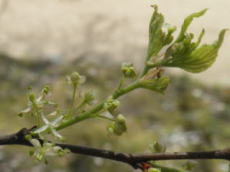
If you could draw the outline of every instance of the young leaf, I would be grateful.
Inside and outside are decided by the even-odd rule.
[[[151,18],[149,26],[149,40],[147,53],[147,57],[146,61],[148,61],[151,57],[156,56],[159,52],[165,45],[170,44],[173,39],[172,33],[177,29],[174,27],[168,27],[167,30],[168,30],[167,33],[164,33],[163,28],[164,22],[164,18],[162,14],[158,12],[158,8],[155,4],[153,7],[154,8],[154,12]]]
[[[181,53],[180,49],[175,50],[175,52],[173,53],[171,58],[165,60],[162,64],[163,66],[174,67],[178,67],[183,69],[189,72],[196,73],[198,73],[204,71],[210,67],[215,61],[218,54],[218,51],[224,39],[225,31],[226,33],[227,29],[224,29],[220,32],[218,40],[212,44],[205,44],[200,47],[190,52],[191,49],[192,50],[191,45],[190,46],[187,51],[189,53],[182,53]],[[185,52],[186,50],[184,50],[182,51]]]
[[[177,39],[176,42],[179,42],[183,40],[185,36],[185,34],[189,26],[193,20],[195,18],[200,17],[206,13],[207,9],[203,9],[205,10],[202,10],[198,12],[192,14],[185,18],[185,19],[182,25],[181,30]]]

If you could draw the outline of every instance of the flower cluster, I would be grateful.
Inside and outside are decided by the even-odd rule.
[[[30,151],[30,155],[36,158],[36,160],[40,161],[45,160],[46,163],[48,161],[44,158],[47,156],[63,156],[70,152],[68,149],[63,149],[59,146],[56,146],[55,144],[48,142],[41,143],[38,139],[31,139],[29,140],[32,145],[33,145],[34,149],[33,151]]]
[[[123,63],[121,69],[122,72],[124,77],[129,78],[133,78],[137,76],[135,75],[137,75],[134,67],[133,64],[129,63]]]
[[[115,99],[111,96],[111,97],[108,98],[104,104],[104,109],[108,111],[109,111],[112,115],[115,110],[116,108],[117,110],[117,108],[120,104],[120,102],[119,101]]]
[[[123,133],[127,131],[126,120],[126,118],[121,114],[120,113],[110,125],[109,123],[108,130],[109,132],[115,134],[119,136],[123,134]]]

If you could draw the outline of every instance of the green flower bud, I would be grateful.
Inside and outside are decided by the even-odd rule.
[[[156,141],[155,141],[151,144],[150,145],[150,150],[154,153],[161,153],[166,151],[166,147],[158,142]]]
[[[120,113],[117,117],[117,121],[120,123],[126,123],[126,118],[121,114]]]
[[[133,78],[137,76],[136,75],[135,69],[133,65],[134,64],[129,63],[126,63],[122,64],[122,65],[121,69],[124,76],[125,77],[129,78]]]
[[[108,128],[108,131],[119,136],[123,134],[123,133],[127,131],[126,122],[126,121],[125,117],[121,114],[119,114],[115,120],[115,121],[110,124]]]
[[[34,93],[30,93],[28,97],[30,102],[34,103],[36,100],[35,94]]]
[[[42,94],[45,95],[47,95],[49,93],[50,89],[48,86],[45,86],[42,90]]]
[[[81,76],[78,72],[74,72],[69,76],[67,77],[68,81],[75,87],[76,87],[81,84],[85,82],[85,77]]]
[[[114,113],[114,111],[120,104],[120,102],[118,100],[114,99],[112,98],[114,97],[109,97],[105,103],[104,104],[104,109],[107,110],[112,113],[113,111]]]
[[[84,102],[89,105],[92,105],[95,99],[94,95],[92,93],[88,92],[84,95]]]

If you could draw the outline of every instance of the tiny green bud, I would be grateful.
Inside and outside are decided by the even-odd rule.
[[[74,72],[68,77],[67,78],[71,84],[75,87],[76,87],[81,84],[84,83],[85,79],[85,77],[81,76],[78,72]]]
[[[75,72],[74,72],[69,76],[71,77],[71,81],[74,83],[78,83],[80,79],[80,77],[79,73]]]
[[[125,77],[129,78],[133,78],[137,76],[136,75],[135,69],[133,65],[134,64],[129,63],[126,63],[122,64],[122,65],[121,69],[124,76]]]
[[[120,102],[118,100],[114,99],[111,97],[110,96],[104,104],[104,109],[108,110],[110,113],[114,112],[114,111],[120,104]]]
[[[158,153],[165,152],[166,151],[166,147],[158,142],[156,141],[154,141],[151,145],[150,143],[150,148],[153,153]]]
[[[120,113],[117,117],[117,121],[120,123],[125,123],[126,122],[126,118],[121,114]]]
[[[84,96],[84,100],[88,105],[92,105],[94,100],[95,100],[95,98],[93,94],[89,92],[87,92]]]
[[[35,96],[35,94],[34,93],[30,93],[28,97],[30,102],[34,103],[36,99]]]
[[[176,30],[176,26],[169,26],[168,28],[168,32],[171,33],[175,32]]]
[[[121,114],[119,114],[115,120],[115,121],[110,124],[108,128],[108,131],[119,136],[123,134],[123,133],[127,131],[126,122],[126,121],[125,117]]]
[[[48,86],[45,86],[42,90],[42,94],[47,95],[49,93],[50,89]]]

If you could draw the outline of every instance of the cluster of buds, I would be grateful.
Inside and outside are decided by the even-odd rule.
[[[108,130],[109,132],[120,136],[121,135],[125,132],[127,131],[126,120],[126,118],[121,114],[119,114],[114,121],[110,124],[109,123]]]
[[[86,104],[90,105],[94,104],[95,98],[95,97],[92,93],[88,92],[84,94],[83,100],[84,104]]]
[[[84,83],[86,79],[83,75],[82,77],[78,72],[74,72],[68,76],[67,77],[67,81],[75,88]]]
[[[111,98],[110,96],[104,104],[104,109],[108,111],[109,111],[112,115],[115,110],[116,108],[117,110],[117,108],[120,104],[120,102],[119,101],[115,99],[111,96]]]
[[[123,63],[121,69],[122,72],[124,77],[129,78],[133,78],[137,76],[135,75],[137,75],[134,67],[133,64],[129,63]]]

